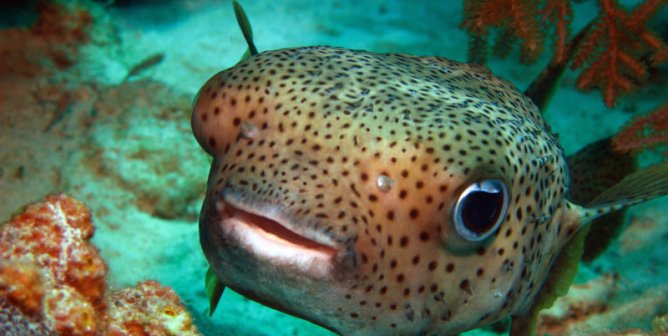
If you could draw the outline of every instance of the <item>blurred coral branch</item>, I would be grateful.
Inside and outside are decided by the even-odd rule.
[[[90,28],[93,22],[93,16],[87,11],[74,6],[75,2],[52,3],[40,0],[37,4],[38,18],[30,28],[16,27],[2,29],[0,52],[2,59],[0,63],[0,81],[11,81],[19,77],[28,77],[43,76],[44,72],[54,70],[52,66],[56,66],[56,70],[63,70],[73,65],[78,57],[80,47],[90,41],[91,37]]]
[[[631,10],[623,9],[616,0],[598,0],[599,14],[593,21],[590,29],[579,43],[571,64],[572,70],[583,69],[577,80],[577,88],[583,91],[598,87],[602,90],[606,105],[612,107],[620,96],[633,90],[647,79],[649,66],[655,67],[668,61],[668,47],[665,42],[648,28],[647,23],[654,15],[668,3],[666,0],[645,0]],[[530,63],[535,61],[543,50],[544,41],[549,32],[554,31],[553,61],[564,61],[566,47],[571,39],[570,27],[573,8],[570,0],[465,0],[465,11],[462,26],[471,36],[469,60],[473,62],[484,63],[490,30],[498,30],[494,48],[496,55],[503,57],[508,54],[515,41],[519,41],[521,61]]]
[[[582,90],[588,90],[595,87],[601,88],[606,106],[613,107],[620,95],[631,91],[640,83],[644,82],[648,75],[648,63],[654,66],[658,65],[668,60],[668,46],[646,27],[646,22],[667,2],[659,0],[650,0],[640,4],[631,11],[623,10],[615,0],[598,0],[601,12],[593,28],[584,39],[574,57],[572,65],[573,69],[585,67],[577,80],[577,87]]]
[[[662,145],[668,144],[668,103],[665,104],[646,115],[636,117],[623,128],[618,134],[613,137],[613,143],[616,150],[624,152],[637,152]],[[668,152],[664,152],[665,156]]]
[[[498,29],[498,35],[494,49],[497,55],[506,56],[516,41],[520,43],[522,61],[531,63],[542,53],[546,35],[539,18],[538,6],[536,6],[536,0],[497,0],[493,1],[477,0],[466,0],[463,26],[477,42],[484,41],[489,34],[491,29]],[[474,62],[484,63],[486,57],[486,43],[475,43],[476,45],[470,51],[470,56]]]
[[[543,9],[543,14],[545,17],[545,23],[552,24],[555,26],[555,40],[553,49],[554,51],[554,58],[558,61],[562,61],[566,56],[566,46],[571,33],[570,27],[573,11],[569,0],[552,0],[550,1],[546,1],[545,6]]]

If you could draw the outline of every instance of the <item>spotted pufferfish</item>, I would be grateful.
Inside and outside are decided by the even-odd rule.
[[[265,51],[213,76],[200,91],[193,106],[192,125],[196,140],[213,158],[206,195],[200,218],[200,244],[222,289],[226,286],[256,301],[310,321],[342,335],[450,335],[530,312],[564,246],[596,217],[668,193],[668,164],[661,164],[618,179],[584,207],[569,200],[570,175],[565,154],[532,99],[482,67],[435,57],[387,54],[320,46]]]

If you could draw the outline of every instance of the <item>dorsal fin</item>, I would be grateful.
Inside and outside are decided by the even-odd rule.
[[[593,20],[568,42],[565,47],[565,51],[562,58],[553,57],[548,65],[525,90],[524,94],[534,102],[541,112],[545,111],[549,103],[564,72],[583,38],[593,24]]]
[[[258,51],[253,41],[253,35],[251,25],[247,16],[244,11],[242,6],[235,0],[233,2],[233,6],[236,18],[243,35],[248,47],[246,54],[247,56],[242,57],[242,60],[250,56],[258,55]]]

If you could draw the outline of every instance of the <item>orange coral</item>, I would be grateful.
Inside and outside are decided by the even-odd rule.
[[[40,313],[42,299],[44,295],[44,291],[43,280],[39,268],[32,263],[12,262],[3,262],[0,266],[0,295],[4,296],[11,303],[19,308],[23,314],[30,316],[38,316]]]
[[[2,36],[3,42],[0,46],[0,54],[3,58],[3,62],[0,62],[0,80],[12,80],[16,76],[30,77],[39,75],[43,71],[50,69],[43,60],[48,60],[59,69],[64,69],[72,65],[78,53],[78,46],[87,43],[90,39],[88,31],[93,19],[89,12],[74,7],[70,8],[62,4],[39,1],[38,8],[39,18],[30,29],[20,28],[3,29]]]
[[[570,24],[572,19],[573,11],[571,5],[570,0],[552,0],[546,2],[542,11],[542,13],[545,19],[544,24],[554,25],[555,35],[555,40],[553,48],[554,52],[554,59],[559,62],[563,61],[566,56],[566,48],[571,33]]]
[[[616,150],[624,152],[632,151],[637,152],[650,148],[655,148],[656,146],[668,144],[668,102],[645,116],[636,117],[621,130],[618,134],[613,137],[613,143]]]
[[[190,316],[172,290],[153,281],[144,282],[134,288],[112,293],[108,299],[106,279],[107,267],[94,246],[89,243],[94,231],[89,212],[83,203],[65,195],[46,196],[44,201],[32,205],[9,222],[3,225],[0,234],[0,334],[72,335],[199,335]]]
[[[646,23],[660,8],[666,5],[666,1],[658,0],[650,0],[638,5],[630,12],[621,8],[615,0],[598,0],[601,13],[595,22],[594,26],[581,43],[572,63],[572,69],[586,67],[577,79],[577,87],[582,90],[586,90],[596,87],[600,88],[603,92],[605,104],[612,108],[621,94],[629,92],[646,79],[648,71],[645,59],[649,59],[652,65],[658,65],[668,60],[668,46],[649,30]]]
[[[50,59],[61,69],[69,67],[73,62],[72,58],[77,50],[75,46],[87,43],[89,40],[88,28],[91,24],[93,19],[91,14],[87,11],[73,8],[68,8],[59,4],[43,2],[38,2],[38,10],[40,15],[38,20],[31,29],[31,33],[42,38],[45,41],[49,41],[48,48],[45,50]]]
[[[198,335],[191,318],[183,306],[179,303],[179,299],[175,292],[169,288],[165,287],[154,281],[145,281],[133,288],[121,290],[112,294],[110,298],[111,305],[110,314],[109,336],[136,335]]]
[[[577,79],[577,86],[581,91],[599,87],[603,92],[604,100],[607,105],[612,107],[621,95],[634,89],[647,78],[648,66],[657,66],[668,61],[668,46],[647,27],[647,21],[668,3],[664,0],[645,0],[630,11],[623,9],[616,0],[598,0],[600,12],[584,38],[578,43],[572,64],[573,69],[584,69]],[[486,40],[490,30],[495,29],[499,31],[495,49],[505,51],[496,54],[503,56],[516,39],[520,41],[522,62],[534,62],[543,50],[543,45],[547,31],[554,30],[555,39],[553,60],[559,62],[566,61],[566,50],[570,40],[570,24],[572,13],[570,0],[465,0],[465,12],[462,27],[468,31],[472,38],[469,60],[480,62],[484,61],[484,53],[487,46]]]
[[[24,312],[35,315],[36,311],[35,302],[42,302],[40,315],[54,331],[74,335],[94,335],[99,326],[93,317],[99,314],[104,314],[106,307],[104,296],[106,285],[105,279],[107,268],[96,249],[86,242],[92,237],[94,229],[90,221],[90,214],[82,203],[66,196],[47,196],[44,202],[31,205],[21,214],[5,225],[0,233],[0,256],[4,269],[2,282],[11,284],[6,287],[5,295],[13,302],[22,304]],[[43,280],[38,282],[33,267],[39,268]]]

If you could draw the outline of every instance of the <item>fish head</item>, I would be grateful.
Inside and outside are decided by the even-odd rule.
[[[400,54],[381,54],[327,47],[304,47],[264,52],[214,76],[204,85],[195,101],[192,124],[197,141],[213,158],[206,195],[200,219],[200,240],[206,256],[217,277],[226,286],[260,302],[346,335],[433,334],[454,333],[491,323],[524,308],[546,276],[548,266],[565,240],[564,218],[571,216],[563,199],[569,179],[561,148],[530,100],[484,68],[435,57],[419,57]]]

